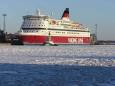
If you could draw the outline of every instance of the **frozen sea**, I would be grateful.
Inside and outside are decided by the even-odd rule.
[[[63,45],[57,46],[39,46],[35,45],[31,46],[30,45],[18,46],[14,46],[2,44],[0,44],[0,86],[115,86],[115,45],[69,45],[61,46]]]

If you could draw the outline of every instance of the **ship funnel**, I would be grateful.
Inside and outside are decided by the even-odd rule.
[[[64,11],[61,19],[64,20],[69,21],[69,8],[66,8]]]

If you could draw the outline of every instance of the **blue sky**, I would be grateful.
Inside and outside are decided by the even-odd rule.
[[[2,30],[3,26],[3,18],[2,14],[5,13],[7,14],[6,20],[7,28],[7,32],[15,32],[19,30],[23,20],[22,21],[22,16],[30,14],[35,14],[36,9],[38,8],[42,10],[43,12],[44,13],[50,15],[52,11],[53,13],[53,15],[52,16],[56,18],[60,18],[64,9],[67,7],[70,8],[70,16],[71,20],[73,20],[77,22],[79,22],[84,25],[88,27],[89,27],[90,31],[93,32],[94,32],[95,28],[94,24],[98,24],[98,39],[111,40],[115,40],[115,5],[115,0],[0,0],[0,15],[1,13],[0,20],[0,27]]]

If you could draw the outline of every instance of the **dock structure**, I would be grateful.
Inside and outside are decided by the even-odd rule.
[[[97,39],[96,34],[91,34],[90,38],[91,36],[91,44],[93,45],[97,44]]]
[[[99,45],[115,45],[115,40],[98,40],[97,43]]]

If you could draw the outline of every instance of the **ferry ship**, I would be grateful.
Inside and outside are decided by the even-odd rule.
[[[19,34],[21,42],[24,44],[38,44],[42,45],[47,44],[55,45],[56,43],[56,45],[61,44],[90,44],[90,32],[87,27],[85,27],[81,24],[77,22],[71,21],[69,17],[69,8],[66,8],[63,13],[62,17],[60,19],[56,19],[49,17],[51,16],[43,15],[38,10],[37,15],[29,15],[23,16],[23,23],[20,30]]]

